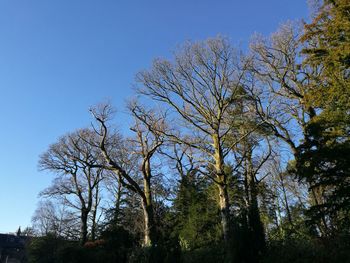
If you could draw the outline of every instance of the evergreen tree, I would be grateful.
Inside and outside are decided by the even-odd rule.
[[[297,167],[301,175],[309,182],[314,201],[311,211],[313,216],[317,218],[323,218],[323,224],[328,228],[327,224],[339,225],[348,219],[348,212],[350,205],[350,165],[348,161],[350,154],[350,116],[349,112],[350,104],[350,2],[346,0],[326,0],[320,5],[312,22],[305,26],[305,33],[301,40],[306,43],[306,48],[302,51],[306,55],[305,64],[316,69],[313,74],[309,92],[306,99],[309,106],[315,109],[318,113],[315,117],[311,118],[306,128],[306,140],[300,147]]]
[[[202,181],[197,180],[195,173],[190,172],[187,176],[183,177],[180,182],[179,189],[176,200],[174,202],[174,213],[176,220],[175,233],[178,237],[181,246],[183,250],[192,250],[207,246],[208,247],[220,239],[220,226],[218,223],[220,220],[218,207],[215,200],[209,198],[210,191],[214,191],[216,190],[209,186],[207,181],[203,179]]]

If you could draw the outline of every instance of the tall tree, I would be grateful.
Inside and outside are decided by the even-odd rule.
[[[105,168],[115,172],[119,179],[121,184],[130,190],[134,192],[140,197],[144,216],[144,246],[152,246],[156,245],[156,230],[154,216],[151,186],[152,173],[151,160],[158,149],[163,143],[163,138],[160,131],[164,131],[165,127],[164,118],[144,109],[136,104],[131,104],[130,109],[135,122],[131,129],[136,135],[134,139],[131,139],[131,144],[128,144],[130,154],[136,156],[134,166],[140,163],[140,167],[136,174],[131,174],[125,167],[125,162],[120,157],[120,151],[129,151],[124,147],[121,148],[121,142],[117,149],[109,143],[112,140],[121,140],[110,133],[108,128],[107,123],[112,113],[112,109],[110,105],[101,105],[91,111],[99,126],[97,132],[100,137],[99,148],[106,162]],[[142,180],[142,185],[139,181],[138,174],[141,174]]]
[[[294,157],[297,157],[299,143],[307,138],[305,131],[308,121],[316,115],[315,109],[306,103],[306,98],[311,81],[309,76],[317,74],[318,69],[310,67],[302,67],[301,63],[300,54],[301,47],[299,41],[301,32],[298,25],[289,23],[281,26],[277,32],[273,34],[270,38],[256,37],[251,44],[251,54],[252,68],[249,85],[251,93],[255,98],[255,105],[257,114],[261,117],[270,128],[273,135],[288,145]]]
[[[264,165],[269,159],[272,152],[272,148],[269,136],[271,132],[268,125],[260,120],[259,116],[255,111],[254,106],[255,102],[255,98],[249,95],[249,92],[242,90],[242,94],[241,99],[237,101],[235,107],[231,109],[230,116],[232,120],[232,127],[236,127],[230,133],[232,141],[239,141],[232,149],[233,155],[233,172],[241,174],[244,182],[242,186],[245,193],[244,197],[245,205],[240,207],[242,216],[245,220],[246,230],[249,242],[246,246],[249,256],[250,254],[249,262],[258,262],[265,249],[265,235],[262,221],[261,221],[258,201],[259,195],[259,184],[266,176],[258,176]],[[245,79],[250,84],[250,74],[246,74]]]
[[[305,47],[302,51],[305,56],[304,64],[310,67],[319,67],[319,74],[311,76],[316,84],[310,87],[306,102],[312,107],[316,108],[319,112],[317,116],[308,122],[306,129],[308,140],[300,147],[299,164],[298,168],[314,190],[321,193],[323,202],[314,202],[312,209],[313,215],[317,217],[327,214],[327,220],[332,223],[333,230],[337,230],[337,220],[341,224],[347,221],[349,217],[350,197],[350,166],[347,158],[350,154],[350,117],[349,112],[350,104],[350,1],[342,0],[333,1],[332,0],[320,1],[312,22],[306,25],[301,41],[304,43]]]
[[[226,39],[219,38],[197,43],[189,43],[183,46],[175,55],[174,61],[156,59],[151,70],[139,73],[137,78],[142,87],[139,88],[139,93],[163,103],[169,107],[179,120],[179,124],[182,128],[182,135],[171,133],[166,135],[173,140],[182,143],[201,151],[202,155],[206,156],[205,161],[214,173],[208,174],[218,188],[218,197],[221,214],[221,221],[224,240],[228,245],[231,238],[229,222],[230,203],[228,193],[227,175],[224,170],[226,159],[233,147],[227,146],[228,135],[232,128],[227,119],[230,108],[241,95],[242,85],[241,81],[246,69],[241,57],[231,46]]]
[[[81,234],[80,240],[83,245],[87,241],[88,233],[88,219],[93,205],[96,189],[101,181],[103,170],[95,166],[100,162],[99,155],[95,150],[93,146],[96,142],[96,137],[93,131],[87,129],[83,129],[76,132],[68,134],[60,138],[58,142],[51,145],[47,151],[40,156],[39,164],[40,170],[47,170],[56,173],[57,176],[52,185],[41,193],[45,196],[52,197],[61,197],[72,207],[76,209],[80,212]]]
[[[256,107],[256,112],[265,122],[270,128],[275,137],[287,145],[291,152],[291,159],[294,159],[294,164],[290,163],[292,168],[299,163],[300,155],[303,146],[310,143],[310,136],[308,136],[308,124],[313,121],[317,115],[317,109],[308,103],[308,98],[311,87],[317,85],[315,81],[316,77],[320,75],[320,70],[319,66],[302,64],[303,61],[300,53],[302,49],[300,42],[301,29],[294,24],[289,23],[284,25],[268,39],[260,38],[255,39],[251,45],[252,55],[252,60],[251,93],[255,97]],[[313,202],[317,202],[322,205],[324,202],[321,189],[312,188],[309,184],[310,190],[310,196]],[[328,231],[328,224],[324,209],[320,206],[319,208],[322,224],[317,224],[323,228],[319,230],[324,233]],[[298,174],[303,173],[299,170]]]

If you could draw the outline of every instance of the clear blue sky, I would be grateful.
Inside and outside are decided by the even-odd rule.
[[[19,225],[23,228],[29,225],[38,200],[38,193],[50,184],[52,176],[37,170],[38,156],[62,134],[89,125],[90,117],[88,107],[109,97],[118,109],[122,110],[126,99],[131,96],[135,73],[150,66],[153,57],[169,57],[172,50],[186,40],[201,40],[221,34],[227,36],[236,43],[240,43],[245,46],[254,32],[269,34],[275,30],[282,21],[304,18],[308,16],[306,0],[247,0],[243,1],[235,0],[106,0],[99,1],[84,0],[0,0],[0,7],[0,158],[0,232],[16,231]]]

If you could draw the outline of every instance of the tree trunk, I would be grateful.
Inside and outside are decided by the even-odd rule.
[[[215,150],[215,156],[214,154],[215,163],[216,183],[218,187],[219,193],[219,205],[221,218],[221,222],[226,253],[226,262],[233,262],[233,257],[231,245],[232,241],[230,226],[229,205],[230,207],[227,185],[227,178],[224,169],[224,159],[222,149],[220,143],[218,134],[214,134],[212,137],[213,141],[213,145]]]
[[[259,208],[258,203],[258,198],[257,187],[256,183],[255,174],[252,161],[252,154],[249,149],[248,151],[250,151],[247,155],[246,164],[246,173],[248,188],[248,224],[252,239],[250,243],[251,249],[250,262],[259,262],[259,259],[264,250],[266,245],[265,240],[265,234],[263,224],[261,220]]]
[[[150,184],[150,174],[149,163],[148,161],[145,167],[146,169],[146,173],[144,177],[144,196],[142,202],[142,206],[144,214],[144,246],[147,247],[153,246],[156,241],[155,230],[154,214],[153,207],[152,196]]]
[[[144,216],[144,246],[147,247],[154,245],[154,220],[153,206],[150,204],[146,204],[148,203],[143,201],[142,208],[143,208]]]
[[[80,241],[81,245],[83,245],[85,244],[87,240],[87,236],[88,232],[87,227],[88,213],[87,211],[83,209],[81,212],[81,236]]]
[[[91,232],[91,240],[94,241],[95,241],[96,237],[96,227],[97,223],[96,222],[97,213],[97,209],[96,207],[93,211],[92,221]]]
[[[99,203],[99,187],[97,184],[95,192],[95,197],[92,213],[92,218],[91,235],[91,240],[94,241],[95,241],[96,237],[97,217],[97,211]]]
[[[286,208],[287,215],[288,221],[293,228],[293,222],[290,209],[288,200],[285,186],[284,179],[281,173],[278,175],[280,180],[283,194],[284,201]]]
[[[113,219],[113,223],[116,227],[119,223],[120,219],[120,209],[121,205],[122,189],[121,178],[119,178],[118,185],[117,193],[116,194],[115,209]]]
[[[329,235],[329,229],[327,221],[324,210],[321,206],[321,208],[319,208],[320,214],[320,221],[322,221],[318,224],[317,224],[322,235],[322,236],[326,236]],[[322,196],[323,195],[319,192],[323,190],[312,188],[311,187],[312,199],[314,205],[318,206],[322,204],[323,204]]]
[[[229,201],[228,197],[227,186],[223,184],[219,184],[218,186],[219,192],[219,204],[220,210],[221,220],[223,235],[225,243],[228,243],[230,239],[230,233],[229,210]]]

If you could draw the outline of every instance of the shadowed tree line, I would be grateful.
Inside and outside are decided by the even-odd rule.
[[[39,169],[55,174],[52,185],[41,192],[43,199],[33,217],[33,239],[28,248],[29,262],[349,262],[350,254],[350,195],[349,146],[350,118],[350,4],[348,0],[329,1],[316,1],[311,24],[286,23],[269,37],[254,35],[247,53],[237,49],[223,36],[200,42],[187,42],[175,51],[172,59],[155,59],[150,69],[137,73],[136,95],[126,106],[131,123],[122,125],[113,106],[107,103],[98,104],[90,109],[92,125],[66,134],[40,156]],[[125,127],[129,128],[129,132],[122,133]]]

